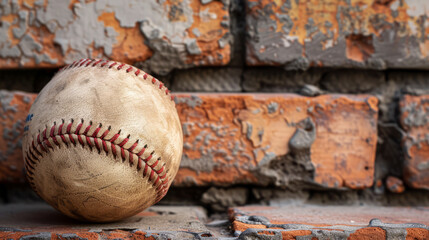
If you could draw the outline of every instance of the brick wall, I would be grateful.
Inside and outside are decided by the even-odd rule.
[[[357,204],[428,205],[429,174],[428,105],[429,91],[428,28],[427,19],[429,5],[423,1],[406,0],[314,1],[197,0],[145,1],[59,1],[9,0],[0,3],[0,108],[2,118],[0,154],[0,201],[21,201],[32,197],[24,182],[20,140],[26,114],[38,92],[60,67],[80,58],[102,58],[125,62],[141,68],[163,81],[175,94],[184,134],[184,152],[181,167],[172,189],[163,202],[195,202],[210,205],[213,210],[221,210],[227,206],[258,202],[278,203],[295,202]]]

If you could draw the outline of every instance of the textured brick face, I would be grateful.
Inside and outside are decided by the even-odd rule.
[[[147,1],[130,0],[124,1],[71,1],[67,0],[43,1],[25,0],[27,1],[4,1],[0,6],[0,68],[8,68],[21,66],[28,67],[45,67],[60,66],[82,58],[108,58],[129,63],[133,63],[145,61],[148,68],[157,73],[164,73],[176,68],[204,65],[221,65],[229,62],[230,45],[227,35],[229,31],[229,22],[228,3],[219,1],[215,1],[204,4],[198,0],[186,1],[180,0],[158,1],[153,0]]]
[[[324,186],[335,188],[339,187],[362,188],[371,186],[373,180],[375,151],[376,143],[377,101],[374,97],[364,96],[325,96],[310,98],[293,95],[231,95],[199,94],[197,95],[177,95],[176,101],[184,132],[184,152],[181,167],[175,181],[175,185],[227,185],[239,183],[272,184],[284,186],[297,181],[313,181]]]
[[[2,124],[0,124],[0,132],[2,133],[0,141],[0,182],[24,182],[23,169],[24,165],[22,159],[21,142],[22,134],[24,130],[27,114],[36,96],[33,94],[28,94],[16,92],[15,93],[2,90],[0,90],[0,113]]]
[[[374,97],[366,96],[329,95],[312,98],[295,95],[271,94],[267,95],[255,94],[251,95],[237,94],[197,94],[193,95],[176,95],[177,108],[182,124],[184,136],[184,153],[180,169],[175,181],[176,186],[196,185],[201,186],[244,184],[249,184],[287,186],[298,181],[305,181],[333,188],[346,187],[355,189],[369,187],[373,183],[375,150],[376,143],[377,101]],[[4,119],[14,119],[6,123],[2,140],[5,153],[9,149],[14,149],[13,153],[2,156],[6,159],[0,162],[3,170],[0,181],[5,181],[10,178],[12,182],[22,181],[22,157],[19,144],[24,125],[26,114],[35,95],[5,92],[2,108],[9,109]],[[8,148],[10,144],[15,144],[13,148]]]
[[[428,5],[428,1],[402,0],[353,0],[349,1],[335,0],[311,0],[303,1],[281,0],[277,1],[261,0],[247,0],[247,26],[248,32],[247,47],[247,63],[253,65],[284,65],[290,69],[304,69],[310,66],[351,67],[379,69],[390,68],[429,68],[427,57],[429,42],[426,36],[429,31],[426,21]]]
[[[400,108],[401,114],[400,118],[402,126],[405,131],[405,136],[403,142],[405,155],[404,174],[404,179],[408,185],[414,188],[418,188],[429,189],[429,141],[428,137],[429,117],[429,95],[419,96],[415,96],[405,95],[400,103]]]

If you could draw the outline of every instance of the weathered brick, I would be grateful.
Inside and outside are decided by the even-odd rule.
[[[373,181],[375,150],[377,139],[377,98],[365,95],[326,95],[312,98],[289,94],[181,94],[176,96],[177,109],[182,123],[184,135],[184,153],[180,169],[175,181],[175,186],[227,186],[237,184],[249,184],[286,186],[302,182],[307,182],[331,188],[345,187],[357,189],[371,186]],[[23,181],[21,152],[18,147],[13,155],[8,155],[2,163],[5,169],[2,179],[10,178],[14,181]],[[17,102],[20,115],[16,119],[23,123],[30,102]],[[22,127],[15,129],[14,135],[17,142],[20,138]],[[2,140],[6,143],[10,141],[8,135]],[[9,170],[10,166],[15,166],[16,171]],[[4,92],[13,96],[18,95],[14,93]],[[29,95],[30,99],[34,99],[35,95]]]
[[[246,0],[248,9],[246,17],[248,33],[247,46],[247,63],[253,65],[281,65],[289,69],[305,69],[311,66],[368,68],[374,69],[397,68],[419,68],[428,69],[429,61],[427,57],[429,42],[426,35],[429,30],[429,26],[425,25],[428,5],[427,1],[403,0],[405,1],[359,0],[344,1],[338,0],[320,1],[316,0],[300,1],[282,0],[278,1],[260,0]]]
[[[309,239],[424,239],[429,235],[429,220],[425,215],[426,210],[421,208],[369,206],[361,207],[303,205],[291,207],[290,206],[278,207],[256,206],[234,207],[229,210],[229,214],[235,234],[245,240],[244,236],[281,236],[283,237],[271,239],[294,239],[298,236],[304,236]]]
[[[428,131],[429,123],[429,95],[417,96],[405,95],[400,103],[400,121],[402,126],[405,131],[405,135],[403,140],[403,144],[405,156],[404,171],[404,181],[411,187],[416,188],[429,189],[429,129]]]
[[[386,72],[387,80],[385,84],[379,86],[376,92],[381,95],[379,109],[380,107],[380,115],[379,117],[382,122],[397,122],[397,115],[398,103],[403,94],[418,95],[425,95],[429,94],[429,84],[427,84],[429,79],[429,71],[419,71],[394,70]]]
[[[337,188],[341,187],[362,188],[371,186],[373,181],[375,150],[377,139],[377,99],[370,96],[326,95],[313,98],[284,94],[197,94],[193,95],[176,95],[177,108],[183,125],[184,139],[184,152],[181,167],[175,181],[176,186],[193,185],[207,186],[212,185],[227,185],[245,183],[285,186],[297,182],[308,181],[328,187]]]
[[[62,1],[7,1],[0,5],[0,37],[0,68],[31,67],[51,67],[60,66],[81,58],[107,58],[128,63],[139,63],[144,62],[147,70],[164,74],[175,68],[181,68],[204,65],[223,65],[229,62],[230,56],[229,24],[228,1],[211,1],[207,3],[197,0],[186,1],[178,0],[161,2],[153,0],[144,2],[135,0],[113,2],[97,1]]]
[[[407,235],[406,240],[420,240],[429,239],[429,231],[425,229],[419,228],[407,228]]]
[[[393,176],[388,176],[386,180],[386,186],[389,191],[395,193],[401,193],[405,191],[405,188],[402,180],[398,178]]]
[[[348,240],[363,240],[382,239],[386,239],[386,231],[383,229],[379,227],[366,227],[368,228],[364,228],[356,230],[356,231],[349,236]]]
[[[0,130],[2,134],[0,140],[0,182],[24,182],[25,178],[23,176],[23,166],[24,166],[22,158],[21,141],[22,134],[24,130],[25,122],[27,114],[36,95],[22,92],[11,92],[3,90],[0,90],[0,115],[1,119]]]

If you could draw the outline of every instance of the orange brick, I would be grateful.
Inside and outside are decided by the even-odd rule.
[[[147,2],[126,0],[108,4],[103,1],[8,1],[2,8],[0,34],[7,37],[0,39],[0,68],[35,67],[54,67],[61,66],[82,58],[105,58],[128,63],[137,63],[146,62],[151,71],[158,73],[165,73],[175,68],[180,68],[204,65],[224,65],[230,61],[229,22],[229,3],[222,1],[213,1],[205,4],[198,0],[185,1],[181,0],[155,1]]]
[[[371,186],[373,181],[375,151],[377,139],[377,101],[375,97],[367,96],[327,95],[313,98],[287,94],[194,94],[192,95],[176,95],[177,108],[182,122],[184,135],[184,153],[180,170],[175,180],[175,186],[196,185],[227,185],[243,183],[287,185],[283,180],[284,176],[301,178],[300,172],[296,172],[286,155],[290,156],[299,165],[307,170],[296,169],[310,175],[310,180],[327,187],[338,188],[338,187],[363,188]],[[281,165],[287,164],[283,167],[272,166],[273,162]]]
[[[406,240],[420,240],[429,239],[429,231],[428,229],[418,228],[407,228],[407,233]]]
[[[419,96],[415,96],[405,95],[400,103],[400,111],[401,113],[400,118],[401,124],[406,133],[403,140],[403,145],[405,154],[404,173],[404,181],[411,187],[416,188],[429,189],[429,141],[428,137],[429,131],[428,129],[429,125],[429,95]]]
[[[401,193],[405,191],[405,188],[402,180],[396,177],[390,176],[386,178],[386,186],[388,190],[394,193]]]
[[[0,139],[0,182],[24,182],[23,170],[24,166],[22,158],[21,141],[22,134],[24,130],[26,117],[33,101],[37,95],[20,92],[10,92],[2,90],[0,92],[0,104],[1,118],[0,131],[2,135]]]
[[[379,227],[368,227],[366,228],[358,229],[357,231],[353,233],[349,236],[348,240],[371,240],[378,239],[382,240],[386,239],[386,231],[383,229]]]
[[[427,1],[405,0],[401,1],[383,0],[351,0],[347,1],[337,0],[311,0],[301,1],[279,0],[274,1],[266,0],[246,0],[247,6],[246,20],[248,37],[246,46],[247,54],[247,63],[251,65],[282,65],[289,69],[304,69],[311,66],[336,67],[349,67],[378,69],[391,68],[404,68],[408,67],[428,69],[429,40],[425,37],[429,32],[429,26],[423,26],[420,19],[426,16],[429,5]],[[410,52],[414,52],[411,57]]]
[[[298,236],[307,236],[312,234],[313,233],[309,230],[293,230],[291,231],[282,231],[282,239],[287,240],[293,240],[297,239]]]

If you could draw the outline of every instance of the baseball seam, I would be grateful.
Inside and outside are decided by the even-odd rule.
[[[137,172],[143,169],[143,177],[148,177],[148,181],[156,188],[157,195],[156,202],[160,200],[166,193],[168,189],[168,178],[165,164],[161,164],[161,158],[153,159],[154,151],[149,154],[145,153],[148,148],[146,143],[142,148],[139,138],[132,145],[127,148],[123,147],[130,141],[130,135],[124,136],[120,130],[108,139],[107,135],[111,132],[111,126],[104,128],[102,124],[94,125],[91,120],[87,125],[82,118],[81,122],[76,125],[72,118],[70,123],[66,124],[64,120],[58,126],[55,121],[50,129],[46,126],[44,130],[38,133],[36,137],[32,140],[31,145],[27,150],[24,157],[25,163],[25,167],[27,171],[27,177],[33,189],[36,189],[34,183],[34,173],[35,167],[45,153],[49,153],[50,149],[54,150],[54,146],[60,148],[64,145],[67,147],[80,145],[83,147],[89,147],[90,151],[97,150],[100,155],[104,151],[106,155],[112,154],[115,159],[119,157],[123,162],[128,161],[131,166],[136,165]]]
[[[144,80],[148,80],[167,96],[170,95],[170,99],[174,102],[174,96],[170,94],[171,92],[162,82],[143,71],[130,65],[124,63],[120,63],[115,61],[98,59],[82,59],[77,61],[76,61],[71,64],[64,67],[60,69],[60,72],[70,68],[83,67],[93,67],[106,68],[115,70],[119,71],[123,69],[125,70],[125,72],[135,76],[143,78]]]

